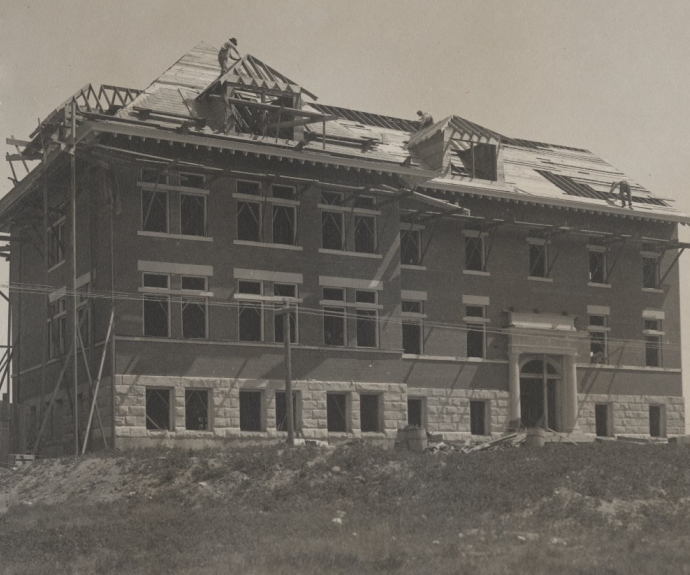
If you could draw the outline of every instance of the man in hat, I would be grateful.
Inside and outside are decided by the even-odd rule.
[[[419,130],[422,130],[429,126],[433,124],[433,120],[432,116],[428,113],[427,113],[420,110],[416,112],[419,117]]]
[[[221,67],[221,74],[225,74],[230,68],[232,63],[237,61],[241,58],[236,47],[237,45],[237,41],[234,37],[224,43],[218,54],[218,60]]]
[[[632,202],[632,195],[630,186],[628,182],[624,180],[616,182],[613,182],[610,189],[610,193],[614,192],[616,188],[620,188],[620,196],[622,204],[622,208],[626,206],[626,202],[630,209],[633,209]]]

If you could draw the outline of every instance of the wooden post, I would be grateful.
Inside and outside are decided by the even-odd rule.
[[[548,422],[548,388],[547,369],[546,356],[544,353],[543,358],[543,370],[542,374],[543,394],[543,411],[544,429],[545,431],[549,429]]]
[[[79,327],[77,310],[78,296],[76,282],[77,278],[76,235],[76,162],[75,158],[76,146],[76,102],[72,99],[71,108],[71,140],[72,146],[71,151],[71,234],[72,244],[71,248],[72,256],[72,286],[73,294],[72,299],[73,351],[74,357],[73,361],[74,395],[74,408],[73,412],[74,418],[75,455],[79,456],[79,448],[78,377],[78,331]]]
[[[287,442],[289,446],[294,446],[294,428],[292,384],[291,353],[290,331],[291,321],[290,305],[287,299],[284,303],[284,308],[282,312],[284,315],[283,328],[283,332],[285,351],[285,385],[288,435]]]

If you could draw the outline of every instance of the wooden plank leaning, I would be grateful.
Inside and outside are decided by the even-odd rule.
[[[104,366],[108,343],[110,338],[114,320],[114,310],[113,308],[111,315],[100,364],[93,396],[87,425],[82,448],[82,456],[85,452],[85,451],[92,421],[100,384],[102,378],[102,374]],[[101,428],[101,433],[105,443],[105,438],[99,415],[99,425]],[[114,381],[110,383],[114,386]]]

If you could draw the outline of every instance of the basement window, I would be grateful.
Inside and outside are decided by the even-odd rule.
[[[169,337],[170,299],[168,295],[157,295],[146,293],[143,298],[143,324],[145,336],[160,337]],[[153,274],[145,273],[143,276],[143,284],[145,288],[169,289],[169,276],[165,274]]]
[[[180,201],[181,235],[199,236],[203,237],[207,235],[206,226],[206,197],[202,195],[180,194]]]
[[[240,409],[240,431],[259,432],[263,430],[262,417],[262,392],[258,391],[239,391]]]
[[[470,400],[470,431],[472,435],[488,435],[489,433],[488,429],[487,408],[487,401],[481,400]]]
[[[401,231],[401,264],[406,265],[421,265],[421,230],[416,230],[410,229]]]
[[[347,432],[348,422],[347,399],[347,394],[343,393],[327,393],[327,428],[329,432]]]
[[[146,189],[142,189],[142,230],[150,232],[168,233],[168,193],[164,191]]]
[[[171,430],[171,401],[170,403],[171,393],[170,389],[158,389],[146,388],[146,429],[151,430]]]
[[[239,317],[239,337],[240,341],[263,341],[263,306],[261,301],[250,301],[240,300],[238,311]],[[247,281],[238,281],[238,294],[255,295],[260,296],[262,291],[262,286],[261,282]]]
[[[209,390],[187,389],[185,392],[185,426],[187,430],[205,431],[209,429]]]
[[[651,437],[666,437],[665,420],[665,406],[661,405],[649,405],[649,432]]]
[[[421,398],[408,398],[407,402],[408,412],[408,425],[411,425],[419,427],[424,427],[423,422],[423,406],[424,400]]]
[[[278,312],[282,305],[276,304],[274,316],[274,342],[284,343],[284,314]],[[297,297],[297,286],[293,284],[282,284],[274,283],[274,296],[286,298],[294,301]],[[296,303],[290,302],[291,311],[289,312],[290,318],[290,343],[297,343],[298,325],[298,316],[296,307]]]
[[[595,427],[596,435],[602,437],[607,437],[612,435],[611,430],[611,406],[608,404],[595,404]]]
[[[378,432],[382,431],[381,412],[382,395],[378,394],[360,394],[360,425],[361,431],[365,433],[372,432]]]
[[[276,430],[286,432],[288,431],[287,420],[287,394],[283,391],[277,391],[275,395],[276,425]],[[299,392],[293,392],[293,415],[294,429],[296,430],[302,428],[298,419],[298,414]]]

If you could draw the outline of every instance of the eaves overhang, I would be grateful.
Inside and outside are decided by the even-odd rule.
[[[613,206],[587,206],[580,202],[565,199],[534,196],[516,193],[513,187],[503,183],[491,183],[452,181],[441,178],[435,178],[419,185],[423,188],[453,192],[490,198],[500,200],[552,207],[590,213],[594,213],[643,220],[664,221],[690,225],[690,216],[682,213],[664,213],[636,210]]]
[[[193,146],[227,150],[260,156],[283,158],[304,163],[320,164],[391,175],[398,175],[426,181],[439,176],[439,171],[404,166],[395,162],[386,162],[360,159],[323,152],[299,150],[258,141],[247,141],[243,139],[233,139],[226,136],[183,134],[134,124],[104,121],[89,122],[92,133],[106,133],[137,137],[160,141],[175,142]]]

